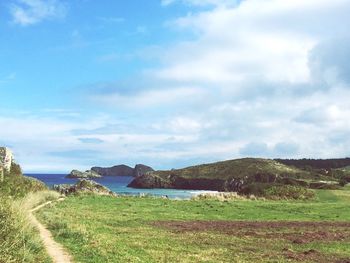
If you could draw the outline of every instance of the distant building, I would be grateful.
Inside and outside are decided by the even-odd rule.
[[[4,170],[9,171],[11,170],[12,160],[13,162],[13,156],[12,152],[9,148],[5,147],[0,147],[0,170]]]

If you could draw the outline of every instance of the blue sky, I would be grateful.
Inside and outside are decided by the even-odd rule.
[[[159,169],[176,168],[199,163],[250,156],[291,158],[308,157],[321,158],[350,156],[350,82],[349,19],[350,1],[346,0],[247,0],[243,1],[225,0],[132,0],[128,1],[58,0],[7,0],[0,3],[0,86],[1,97],[0,118],[0,144],[11,147],[26,172],[66,172],[74,168],[86,169],[94,165],[106,166],[122,163],[130,165],[144,163]]]

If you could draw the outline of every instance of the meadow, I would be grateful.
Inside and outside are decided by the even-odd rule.
[[[291,201],[243,200],[220,201],[216,200],[172,200],[148,197],[116,197],[86,195],[68,197],[65,201],[40,210],[36,216],[51,230],[56,240],[65,246],[77,262],[301,262],[348,262],[350,258],[350,189],[347,187],[342,190],[317,190],[315,199],[307,201]]]

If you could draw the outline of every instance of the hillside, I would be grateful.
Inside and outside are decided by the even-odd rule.
[[[1,181],[0,182],[0,227],[0,262],[51,262],[42,244],[37,232],[28,222],[28,206],[24,200],[28,194],[39,191],[45,190],[48,188],[43,183],[35,179],[23,176],[19,165],[12,162],[11,164],[10,171],[5,170]]]
[[[281,163],[286,165],[290,165],[303,169],[309,168],[318,169],[325,169],[327,170],[340,168],[348,166],[350,166],[350,158],[327,159],[307,159],[303,158],[305,159],[274,159],[277,161]]]
[[[193,166],[181,169],[166,171],[159,171],[151,172],[136,178],[129,184],[129,187],[140,188],[165,188],[205,190],[232,191],[246,193],[257,192],[256,188],[263,188],[273,185],[294,185],[309,186],[313,182],[317,182],[321,180],[328,181],[333,179],[325,175],[304,170],[292,166],[288,166],[274,160],[266,159],[248,158],[225,161],[215,163]]]
[[[279,162],[286,165],[295,167],[314,174],[321,174],[339,181],[341,185],[346,185],[344,184],[350,183],[350,158],[340,158],[336,159],[298,159],[300,160],[294,159],[274,159]]]
[[[9,197],[14,199],[23,197],[30,192],[34,192],[38,191],[47,190],[47,188],[44,183],[36,179],[29,177],[23,176],[20,166],[16,163],[12,163],[10,172],[6,171],[4,173],[4,177],[2,182],[0,182],[0,196]]]

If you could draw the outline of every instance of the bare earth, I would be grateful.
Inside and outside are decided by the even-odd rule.
[[[69,263],[73,262],[70,255],[67,252],[61,245],[54,240],[50,231],[43,225],[39,222],[33,214],[33,212],[34,212],[47,205],[53,202],[51,201],[43,204],[31,210],[31,212],[29,216],[32,223],[35,227],[39,230],[40,236],[47,251],[49,255],[52,259],[54,263]],[[57,201],[61,201],[64,199],[60,199]]]
[[[305,244],[317,241],[327,242],[349,240],[350,238],[350,222],[310,222],[276,221],[266,222],[228,221],[156,221],[151,224],[157,227],[161,227],[177,233],[190,232],[212,231],[228,235],[232,235],[240,237],[249,237],[260,238],[263,240],[276,240],[277,243],[283,240],[296,244]],[[314,249],[298,252],[291,250],[286,247],[281,252],[287,260],[291,260],[305,262],[325,262],[350,263],[350,259],[338,259],[330,258],[318,251]]]

